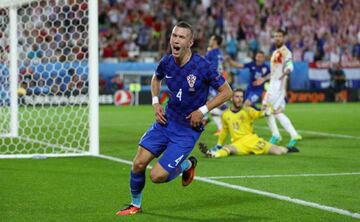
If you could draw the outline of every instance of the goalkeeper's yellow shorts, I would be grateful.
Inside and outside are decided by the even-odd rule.
[[[256,154],[254,155],[268,154],[270,149],[272,145],[268,142],[262,138],[261,138],[255,134],[250,134],[245,136],[231,144],[232,146],[236,148],[237,152],[237,155],[243,155]]]

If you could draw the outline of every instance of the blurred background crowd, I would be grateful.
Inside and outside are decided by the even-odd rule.
[[[341,63],[342,68],[350,64],[360,67],[360,0],[236,0],[99,0],[99,38],[100,64],[105,64],[106,68],[100,69],[99,86],[100,94],[112,94],[118,90],[126,88],[127,84],[119,75],[119,66],[106,66],[111,63],[120,65],[130,61],[150,63],[156,64],[164,54],[170,52],[169,39],[173,26],[179,21],[183,20],[192,24],[195,31],[193,50],[204,56],[207,50],[210,37],[215,34],[223,37],[221,48],[225,54],[242,63],[250,61],[258,50],[264,51],[268,60],[274,47],[272,43],[272,32],[280,27],[288,32],[286,44],[292,52],[294,61],[304,61],[309,63],[320,61],[332,64]],[[19,57],[20,65],[19,85],[23,95],[72,95],[87,94],[88,90],[87,64],[88,54],[88,8],[87,1],[77,0],[38,0],[24,5],[18,9]],[[9,17],[7,9],[0,9],[0,72],[2,72],[0,90],[0,98],[7,98],[9,85],[8,72],[5,65],[9,60]],[[151,75],[138,81],[144,86],[149,85]],[[298,88],[305,89],[311,88],[306,78]],[[228,76],[235,76],[234,71]],[[238,79],[242,84],[244,79]],[[108,69],[112,72],[105,73]]]
[[[178,21],[185,20],[191,23],[196,31],[195,43],[193,49],[203,55],[205,54],[209,37],[213,34],[218,34],[223,36],[225,40],[223,46],[224,51],[232,57],[239,60],[252,56],[255,51],[262,49],[268,56],[272,49],[271,34],[274,29],[283,28],[287,30],[288,34],[287,46],[292,50],[295,61],[327,61],[336,62],[340,60],[346,62],[360,59],[360,12],[360,0],[305,0],[301,1],[283,0],[260,0],[256,1],[238,0],[186,0],[182,1],[166,0],[100,0],[99,5],[99,16],[101,56],[104,60],[113,60],[118,61],[137,60],[144,61],[158,58],[169,50],[168,42],[173,25]]]

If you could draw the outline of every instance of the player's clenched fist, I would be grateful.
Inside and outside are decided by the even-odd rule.
[[[156,121],[162,124],[166,124],[167,120],[166,121],[164,109],[159,103],[153,105],[155,113]]]
[[[185,118],[190,119],[190,125],[195,128],[196,127],[198,127],[202,122],[203,116],[204,116],[200,110],[199,109],[194,111],[193,112]]]

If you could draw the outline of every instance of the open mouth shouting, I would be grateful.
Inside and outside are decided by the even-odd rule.
[[[181,50],[180,46],[173,46],[172,49],[172,54],[175,56],[179,56],[180,52],[180,48]]]

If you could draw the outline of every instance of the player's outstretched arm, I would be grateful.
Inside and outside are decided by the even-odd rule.
[[[231,58],[230,56],[225,56],[225,61],[229,63],[231,67],[235,67],[240,69],[244,68],[244,64],[238,63],[232,59]]]
[[[161,82],[154,74],[151,81],[151,88],[152,100],[152,104],[154,108],[156,121],[162,124],[166,124],[167,120],[166,121],[165,115],[164,108],[160,105],[158,96],[160,92]]]

